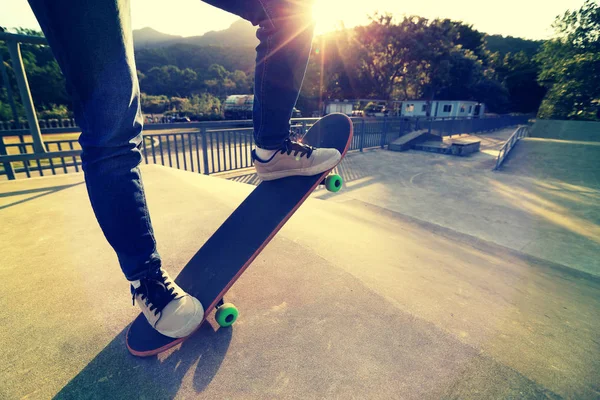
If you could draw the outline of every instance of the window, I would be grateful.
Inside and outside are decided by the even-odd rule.
[[[460,111],[460,113],[464,113],[466,110],[466,108],[464,104],[461,104]]]
[[[404,111],[409,112],[414,112],[414,104],[407,104],[406,106],[406,110]]]
[[[472,112],[472,106],[469,106],[469,112],[468,110],[469,114]]]
[[[444,105],[443,110],[444,113],[450,113],[452,110],[452,105]]]
[[[427,110],[427,106],[428,105],[424,104],[422,106],[422,112],[426,112]]]

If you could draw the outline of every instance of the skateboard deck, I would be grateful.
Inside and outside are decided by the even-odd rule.
[[[328,178],[329,170],[314,176],[294,176],[272,181],[261,182],[204,244],[174,280],[185,291],[198,299],[205,309],[202,325],[215,307],[223,306],[223,297],[229,289],[281,228],[319,184],[328,183],[328,190],[337,191],[341,186],[341,180]],[[301,142],[317,147],[337,148],[344,157],[352,141],[353,133],[353,123],[345,114],[330,114],[317,121],[307,132]],[[184,338],[172,338],[162,335],[151,327],[141,312],[130,326],[126,335],[126,343],[129,351],[134,355],[143,357],[156,355],[183,342],[194,333]],[[237,311],[233,305],[228,304],[217,309],[217,320],[221,326],[227,326],[234,322],[237,317]]]

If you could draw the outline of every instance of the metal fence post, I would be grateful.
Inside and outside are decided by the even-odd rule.
[[[4,170],[6,175],[9,180],[15,180],[15,177],[14,170],[11,163],[9,162],[5,162],[4,164],[3,162]],[[3,155],[8,155],[5,145],[3,140],[4,140],[3,136],[0,136],[0,155],[5,156]]]
[[[8,48],[10,55],[21,96],[21,100],[26,112],[27,117],[29,124],[29,129],[34,143],[33,145],[35,153],[45,153],[46,149],[43,142],[40,129],[38,123],[36,114],[22,60],[20,49],[20,44],[14,39],[7,41]]]
[[[206,127],[202,127],[201,130],[201,138],[202,146],[203,160],[204,174],[206,175],[210,175],[209,170],[208,153],[207,136]]]
[[[383,149],[385,147],[385,143],[387,138],[387,133],[388,127],[387,118],[384,118],[382,132],[381,136],[380,147]]]
[[[362,120],[361,126],[361,130],[359,142],[359,148],[360,152],[363,152],[363,146],[366,124],[366,122],[364,118]]]

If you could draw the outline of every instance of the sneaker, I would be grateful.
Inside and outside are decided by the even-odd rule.
[[[167,272],[161,268],[147,277],[140,280],[130,282],[133,303],[137,303],[151,326],[163,335],[174,338],[180,338],[185,337],[193,333],[203,320],[204,314],[203,306],[198,300],[181,289],[170,277]]]
[[[284,144],[281,149],[276,151],[269,159],[263,160],[258,157],[254,149],[252,155],[257,173],[258,177],[264,181],[273,180],[295,175],[310,176],[315,175],[334,168],[339,162],[341,158],[341,154],[337,149],[329,148],[315,148],[308,145],[292,141],[288,139]]]

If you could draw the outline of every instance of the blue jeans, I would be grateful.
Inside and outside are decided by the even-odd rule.
[[[49,43],[63,73],[73,102],[73,111],[82,131],[79,141],[83,150],[82,161],[86,184],[91,204],[103,233],[116,252],[122,269],[127,279],[132,280],[142,278],[150,271],[160,267],[161,260],[157,250],[140,171],[143,120],[140,107],[140,91],[136,73],[131,29],[129,0],[28,0]],[[238,15],[259,27],[255,78],[254,125],[254,139],[259,147],[275,150],[289,137],[289,121],[300,90],[309,57],[314,26],[310,18],[311,1],[285,0],[207,0],[208,3]]]

